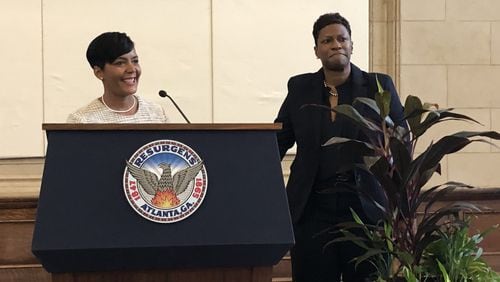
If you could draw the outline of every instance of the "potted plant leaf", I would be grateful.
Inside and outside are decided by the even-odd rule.
[[[463,183],[451,181],[425,189],[424,187],[435,173],[440,173],[440,162],[446,155],[454,153],[474,142],[484,142],[492,144],[487,138],[500,140],[500,134],[495,131],[483,131],[479,132],[463,131],[444,136],[430,145],[421,153],[417,155],[415,151],[418,140],[428,129],[437,124],[451,120],[458,120],[479,123],[470,117],[455,112],[452,108],[440,109],[434,104],[422,103],[417,96],[407,96],[404,107],[404,112],[408,127],[397,125],[389,118],[391,94],[379,86],[379,90],[374,99],[364,98],[356,98],[352,105],[341,104],[331,109],[338,114],[343,115],[359,126],[367,138],[363,141],[336,137],[331,138],[324,146],[348,146],[351,151],[343,150],[346,154],[358,153],[364,155],[364,164],[349,164],[377,179],[383,193],[384,201],[376,201],[368,195],[360,195],[374,202],[383,215],[379,224],[369,224],[364,222],[353,212],[354,221],[340,224],[342,236],[330,244],[344,240],[349,240],[366,249],[366,254],[356,259],[357,265],[366,259],[377,267],[377,281],[395,281],[403,279],[407,281],[423,281],[427,275],[423,271],[422,263],[428,249],[444,237],[451,235],[450,230],[461,232],[467,227],[464,221],[455,215],[463,210],[479,210],[476,206],[466,202],[458,202],[438,207],[434,205],[448,193],[458,188],[470,189],[474,187]],[[360,106],[371,110],[371,115],[362,116],[356,108]],[[353,229],[361,229],[366,236],[357,236]],[[445,272],[440,271],[438,275],[443,276]],[[360,187],[355,187],[360,194]]]

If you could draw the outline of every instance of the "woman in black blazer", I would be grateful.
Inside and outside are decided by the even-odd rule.
[[[354,263],[350,262],[353,258],[362,254],[363,250],[351,243],[334,244],[325,249],[325,244],[333,239],[333,235],[328,233],[318,236],[320,232],[340,222],[352,221],[350,210],[351,207],[365,220],[375,222],[379,219],[378,210],[367,201],[359,198],[357,194],[345,192],[342,185],[359,184],[376,199],[382,201],[379,183],[369,175],[360,171],[345,170],[345,164],[361,161],[361,156],[352,155],[338,152],[347,149],[326,147],[322,146],[330,137],[337,136],[355,139],[364,139],[361,130],[343,116],[332,116],[329,112],[316,107],[303,107],[309,104],[318,104],[332,107],[338,104],[351,104],[356,97],[373,97],[378,90],[376,80],[380,82],[383,88],[391,93],[391,119],[397,123],[403,123],[403,109],[391,78],[387,75],[364,72],[349,61],[352,51],[351,30],[348,22],[339,13],[321,15],[314,24],[313,33],[315,41],[315,54],[322,62],[323,67],[317,72],[298,75],[288,79],[288,93],[280,109],[275,122],[282,123],[282,130],[277,133],[278,142],[281,158],[296,142],[297,146],[296,156],[291,166],[291,171],[287,186],[287,194],[294,228],[296,243],[291,251],[293,279],[297,282],[341,281],[365,281],[374,270],[369,264],[361,264],[354,270]],[[325,189],[338,192],[324,194]],[[367,113],[363,108],[359,108],[362,114]]]

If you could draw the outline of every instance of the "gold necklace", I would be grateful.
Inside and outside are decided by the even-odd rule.
[[[324,87],[328,89],[329,94],[335,97],[338,97],[338,93],[334,91],[335,87],[330,87],[329,83],[328,85],[325,79],[324,81]]]

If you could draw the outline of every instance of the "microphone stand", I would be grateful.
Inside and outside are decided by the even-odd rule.
[[[170,100],[183,117],[188,124],[192,123],[188,120],[188,119],[183,112],[172,98],[168,95],[166,91],[162,90],[159,91],[159,96],[164,98],[165,97],[169,98]]]

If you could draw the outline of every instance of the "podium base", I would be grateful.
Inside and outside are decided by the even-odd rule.
[[[223,281],[240,282],[272,282],[272,266],[265,266],[263,267],[250,267],[228,268],[192,269],[153,270],[131,271],[94,272],[68,273],[52,273],[52,282],[107,282],[111,281],[130,282],[162,281],[167,282],[219,282]]]

